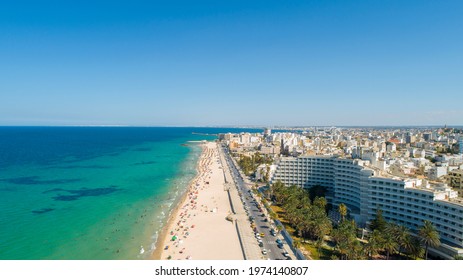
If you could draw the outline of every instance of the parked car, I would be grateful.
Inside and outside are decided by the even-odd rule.
[[[266,255],[267,254],[267,250],[265,249],[263,249],[262,252],[263,255]]]
[[[278,239],[276,239],[276,243],[279,244],[283,244],[282,240]]]

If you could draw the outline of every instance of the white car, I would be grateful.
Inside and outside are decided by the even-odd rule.
[[[265,249],[263,249],[262,252],[263,255],[266,255],[267,254],[267,250]]]

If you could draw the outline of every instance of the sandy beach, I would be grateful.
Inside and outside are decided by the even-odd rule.
[[[198,174],[191,182],[187,191],[178,206],[172,213],[167,224],[159,236],[157,247],[153,254],[153,259],[159,259],[186,260],[190,259],[199,260],[212,260],[216,259],[225,260],[240,260],[244,259],[237,232],[234,224],[226,219],[231,212],[230,204],[227,192],[224,187],[224,177],[216,142],[206,142],[203,146],[203,150],[198,163]]]

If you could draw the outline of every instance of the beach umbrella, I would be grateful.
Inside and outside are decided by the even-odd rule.
[[[171,240],[174,241],[178,238],[176,237],[178,236],[174,235]]]

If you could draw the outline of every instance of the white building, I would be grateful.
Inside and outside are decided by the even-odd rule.
[[[429,174],[428,177],[432,180],[437,180],[442,177],[446,175],[447,175],[447,167],[445,166],[434,166],[429,170]]]
[[[422,180],[416,179],[403,179],[396,177],[387,178],[378,176],[380,171],[370,166],[368,161],[336,158],[323,156],[305,156],[296,158],[281,158],[271,181],[275,182],[280,180],[287,185],[296,185],[306,188],[318,185],[327,187],[327,200],[335,206],[343,203],[348,207],[350,214],[360,226],[366,226],[375,216],[377,209],[382,209],[384,216],[387,220],[408,226],[413,232],[422,226],[423,220],[429,220],[435,225],[440,234],[442,245],[436,250],[431,251],[441,257],[449,259],[458,254],[463,255],[463,201],[457,198],[457,192],[443,184],[433,186]]]

